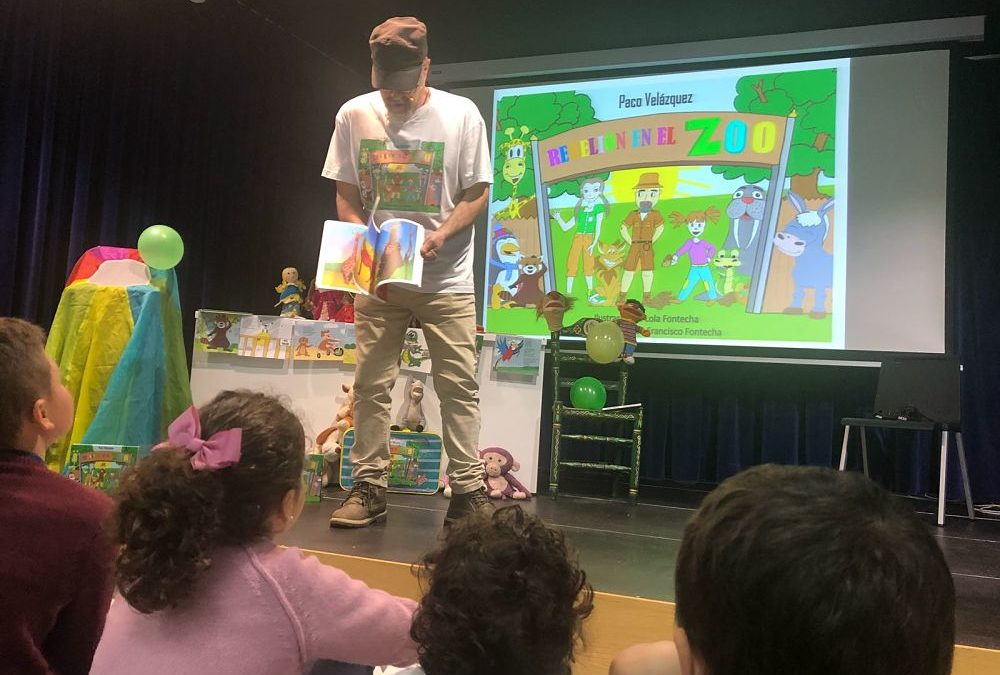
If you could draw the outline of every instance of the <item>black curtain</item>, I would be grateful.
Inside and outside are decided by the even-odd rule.
[[[0,4],[0,251],[0,315],[16,315],[47,324],[52,319],[67,272],[83,251],[95,245],[135,246],[140,231],[152,223],[169,223],[181,233],[186,245],[186,256],[177,269],[189,336],[195,308],[210,307],[267,313],[275,301],[273,289],[284,266],[298,266],[304,278],[312,277],[323,221],[334,213],[334,185],[320,174],[336,111],[344,100],[366,89],[366,80],[231,0],[197,4],[175,0],[10,0]]]

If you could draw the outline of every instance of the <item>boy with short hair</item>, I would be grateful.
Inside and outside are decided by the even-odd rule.
[[[619,655],[612,664],[611,675],[681,674],[728,675],[802,674],[817,675],[946,675],[951,669],[954,641],[954,584],[942,551],[912,509],[863,476],[822,468],[763,465],[728,479],[707,497],[685,529],[676,567],[676,625],[674,641],[635,646]]]
[[[72,396],[61,383],[58,368],[44,350],[44,334],[39,327],[19,319],[0,317],[0,539],[5,543],[0,549],[0,649],[4,668],[22,675],[57,673],[63,675],[88,672],[103,627],[113,588],[112,568],[113,552],[104,524],[111,511],[110,499],[48,470],[43,461],[46,449],[71,429],[74,409]]]

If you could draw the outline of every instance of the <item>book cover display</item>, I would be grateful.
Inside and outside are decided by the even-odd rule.
[[[545,336],[547,327],[533,315],[546,292],[559,291],[577,300],[565,318],[568,324],[588,315],[612,321],[625,298],[643,302],[653,342],[842,348],[844,343],[847,239],[847,156],[850,61],[828,61],[498,89],[494,92],[494,181],[491,192],[484,315],[487,331],[524,336]]]

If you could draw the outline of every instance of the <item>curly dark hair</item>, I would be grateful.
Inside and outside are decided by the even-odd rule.
[[[593,610],[593,591],[561,533],[515,505],[489,513],[477,513],[453,524],[440,548],[426,555],[416,571],[427,588],[411,627],[411,635],[418,646],[419,662],[428,675],[484,675],[516,673],[538,673],[549,675],[570,672],[574,649],[582,637],[582,622]]]
[[[223,391],[199,411],[203,439],[230,428],[242,428],[241,457],[236,465],[215,470],[193,470],[188,453],[168,449],[158,450],[124,475],[116,496],[115,538],[120,547],[117,559],[116,575],[118,589],[134,609],[147,613],[178,605],[194,594],[199,577],[212,565],[213,550],[220,545],[241,545],[270,534],[269,517],[279,509],[285,493],[302,485],[305,443],[303,429],[297,417],[276,398],[260,393],[245,391]]]

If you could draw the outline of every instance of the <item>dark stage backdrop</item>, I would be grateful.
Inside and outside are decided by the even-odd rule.
[[[319,176],[336,110],[345,99],[368,89],[367,74],[353,72],[236,2],[189,3],[178,0],[6,0],[0,6],[0,313],[50,323],[67,273],[80,253],[97,244],[134,246],[141,229],[156,222],[170,223],[182,233],[188,250],[178,270],[188,336],[194,310],[201,307],[269,313],[281,267],[296,264],[307,278],[315,262],[322,221],[334,214],[333,185]],[[643,480],[714,482],[758,461],[829,464],[839,448],[837,418],[871,406],[877,372],[869,369],[656,360],[642,360],[634,379],[634,393],[648,408],[642,468]],[[996,209],[995,148],[1000,147],[1000,63],[957,60],[953,70],[952,123],[949,176],[955,343],[965,365],[963,408],[975,501],[1000,501],[1000,401],[998,397],[1000,322],[996,270],[1000,269],[1000,218]],[[884,454],[873,454],[878,474],[898,491],[921,495],[935,488],[935,458],[928,438],[886,436]],[[547,466],[548,422],[543,427],[543,467]]]
[[[334,185],[320,174],[338,105],[366,88],[366,80],[232,1],[195,5],[181,0],[7,0],[0,4],[0,239],[0,314],[26,317],[45,325],[52,320],[66,274],[83,251],[95,245],[135,246],[140,231],[152,223],[169,223],[184,236],[186,256],[177,269],[187,327],[199,306],[270,313],[282,267],[296,265],[306,279],[313,275],[323,220],[334,215]]]

